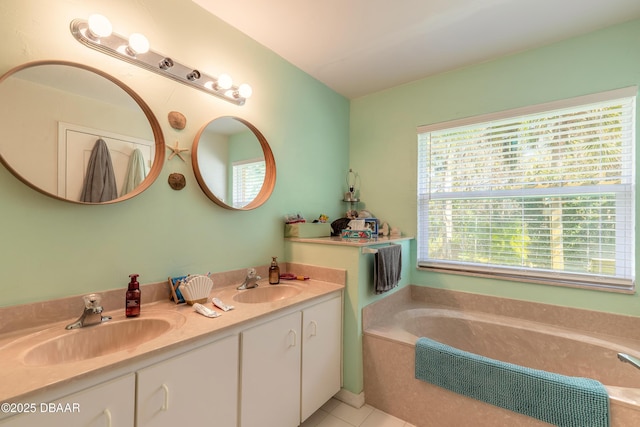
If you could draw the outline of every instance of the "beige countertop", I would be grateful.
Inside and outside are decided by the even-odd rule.
[[[215,318],[207,318],[195,312],[192,306],[185,304],[178,304],[165,300],[143,304],[140,317],[127,319],[124,315],[124,309],[106,311],[102,314],[114,317],[108,322],[134,322],[147,318],[170,319],[172,326],[167,332],[138,346],[87,359],[52,365],[30,366],[23,360],[26,353],[36,345],[64,334],[88,333],[104,325],[96,325],[69,331],[64,327],[76,318],[69,319],[0,334],[0,365],[2,369],[0,384],[0,402],[23,402],[37,392],[47,391],[72,382],[140,362],[202,341],[213,341],[216,337],[238,332],[242,326],[275,313],[300,306],[326,295],[342,290],[345,285],[313,279],[305,281],[284,281],[280,283],[302,289],[299,294],[280,301],[261,303],[241,303],[231,299],[237,292],[236,285],[214,288],[210,296],[220,298],[225,304],[235,306],[234,310],[226,312],[216,309],[222,316]],[[260,280],[260,287],[270,286],[266,280]],[[209,301],[207,307],[214,308]]]
[[[338,236],[333,236],[329,237],[303,238],[292,237],[284,239],[293,242],[309,243],[331,245],[348,246],[361,247],[372,246],[384,244],[390,244],[402,241],[413,240],[413,237],[407,236],[390,236],[367,239],[345,239]]]

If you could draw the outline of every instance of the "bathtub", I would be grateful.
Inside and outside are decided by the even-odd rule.
[[[617,359],[619,351],[640,358],[640,341],[635,330],[630,338],[611,335],[622,327],[636,326],[640,330],[640,319],[512,300],[410,286],[365,308],[363,314],[364,395],[366,403],[420,427],[461,426],[550,426],[547,423],[460,395],[414,378],[415,342],[419,337],[424,336],[459,349],[506,362],[566,375],[593,378],[604,384],[610,397],[611,425],[617,427],[640,426],[640,370]],[[597,322],[592,333],[560,325],[583,324],[589,320]]]

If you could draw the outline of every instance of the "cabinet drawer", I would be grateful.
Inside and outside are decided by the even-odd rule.
[[[237,422],[238,352],[238,336],[234,335],[137,371],[137,402],[136,427],[202,425],[207,420],[216,420],[214,425],[225,426],[235,426]]]
[[[128,375],[106,382],[67,396],[50,403],[33,402],[35,412],[22,414],[0,421],[0,427],[33,427],[37,426],[60,427],[134,427],[135,383],[135,374]]]

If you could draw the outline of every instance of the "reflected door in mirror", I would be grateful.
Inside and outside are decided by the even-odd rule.
[[[80,200],[90,156],[97,139],[101,139],[105,142],[109,149],[118,195],[123,196],[141,184],[139,177],[145,178],[148,174],[155,151],[155,143],[151,141],[101,130],[77,126],[65,123],[59,123],[58,154],[58,196],[68,199]],[[143,157],[142,162],[136,162],[134,156],[138,153]]]

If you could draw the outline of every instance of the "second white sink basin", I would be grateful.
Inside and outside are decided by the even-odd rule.
[[[301,293],[302,289],[288,285],[268,285],[266,286],[260,286],[256,288],[240,291],[233,296],[233,300],[242,303],[265,303],[278,301],[293,297]]]

